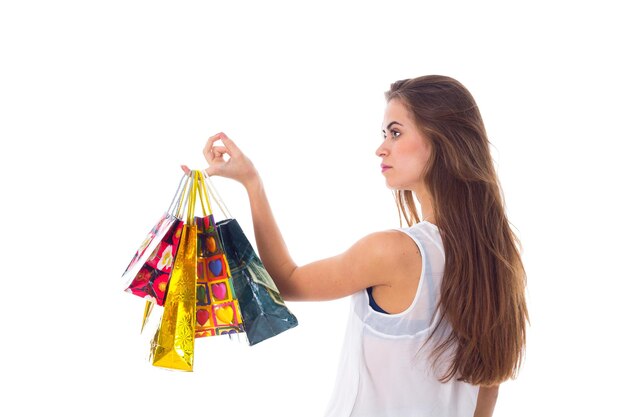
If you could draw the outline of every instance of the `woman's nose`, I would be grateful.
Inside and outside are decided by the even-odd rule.
[[[376,155],[380,157],[383,157],[388,155],[388,150],[385,145],[385,142],[383,142],[376,150]]]

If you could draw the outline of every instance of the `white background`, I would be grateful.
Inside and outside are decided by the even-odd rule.
[[[523,242],[531,319],[526,360],[519,378],[502,385],[495,416],[560,415],[622,415],[624,299],[624,215],[623,188],[624,96],[624,14],[611,2],[519,2],[516,6],[476,2],[311,2],[13,1],[0,5],[0,118],[2,206],[1,380],[3,387],[0,414],[131,415],[228,415],[321,416],[332,389],[347,313],[348,299],[322,303],[289,303],[300,326],[254,347],[220,338],[197,340],[194,373],[177,373],[154,368],[147,362],[148,344],[138,333],[144,302],[121,291],[120,276],[141,241],[166,208],[178,182],[182,162],[198,169],[205,167],[201,152],[207,137],[222,130],[235,140],[261,171],[276,216],[295,261],[304,263],[339,253],[367,233],[399,226],[390,190],[386,190],[375,155],[385,105],[383,94],[394,80],[429,74],[447,74],[465,83],[479,104],[490,136],[510,220]],[[241,185],[219,178],[215,184],[252,241],[253,237],[248,205]]]

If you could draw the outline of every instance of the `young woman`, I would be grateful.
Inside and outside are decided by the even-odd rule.
[[[490,153],[488,140],[478,107],[467,89],[456,80],[442,76],[426,76],[393,83],[386,95],[387,105],[382,126],[383,141],[376,151],[387,186],[395,191],[397,205],[410,227],[374,233],[361,239],[344,253],[303,266],[295,265],[275,221],[258,172],[234,142],[223,133],[210,137],[204,149],[208,174],[231,178],[243,184],[249,196],[257,245],[261,259],[286,300],[329,300],[352,295],[350,315],[335,392],[327,411],[327,417],[370,416],[382,417],[427,416],[492,416],[499,384],[515,375],[520,367],[525,343],[525,326],[528,315],[525,302],[525,273],[520,254],[520,245],[507,220],[502,193]],[[422,219],[418,216],[415,198],[421,207]]]

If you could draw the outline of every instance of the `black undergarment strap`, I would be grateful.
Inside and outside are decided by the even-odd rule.
[[[374,299],[372,293],[373,288],[368,286],[367,291],[369,300],[369,304],[372,308],[374,310],[381,313],[386,314],[390,314],[387,312],[378,305]]]

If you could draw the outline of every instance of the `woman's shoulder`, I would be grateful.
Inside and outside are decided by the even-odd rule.
[[[420,261],[421,255],[410,230],[412,228],[399,228],[380,231],[372,233],[366,236],[356,244],[362,245],[364,249],[363,254],[384,264],[386,269],[397,269],[404,265],[410,268],[415,268],[415,263]]]
[[[411,240],[406,238],[411,234],[410,229],[412,228],[398,228],[396,229],[391,229],[374,232],[362,238],[359,243],[364,245],[371,249],[373,249],[385,253],[396,253],[401,248],[406,246]]]
[[[439,231],[436,225],[425,221],[422,221],[408,227],[391,229],[374,232],[364,237],[355,244],[359,257],[364,258],[363,261],[372,261],[380,265],[385,269],[393,268],[397,269],[404,265],[408,268],[415,268],[416,262],[421,265],[422,255],[422,248],[426,248],[434,245],[441,250],[442,246]]]
[[[407,236],[415,240],[425,235],[438,235],[439,231],[436,225],[425,221],[422,221],[407,227],[402,227],[375,232],[365,236],[362,240],[364,244],[371,245],[373,244],[382,250],[387,251],[397,249],[398,246],[405,246],[407,243]],[[410,239],[408,241],[410,244]]]

